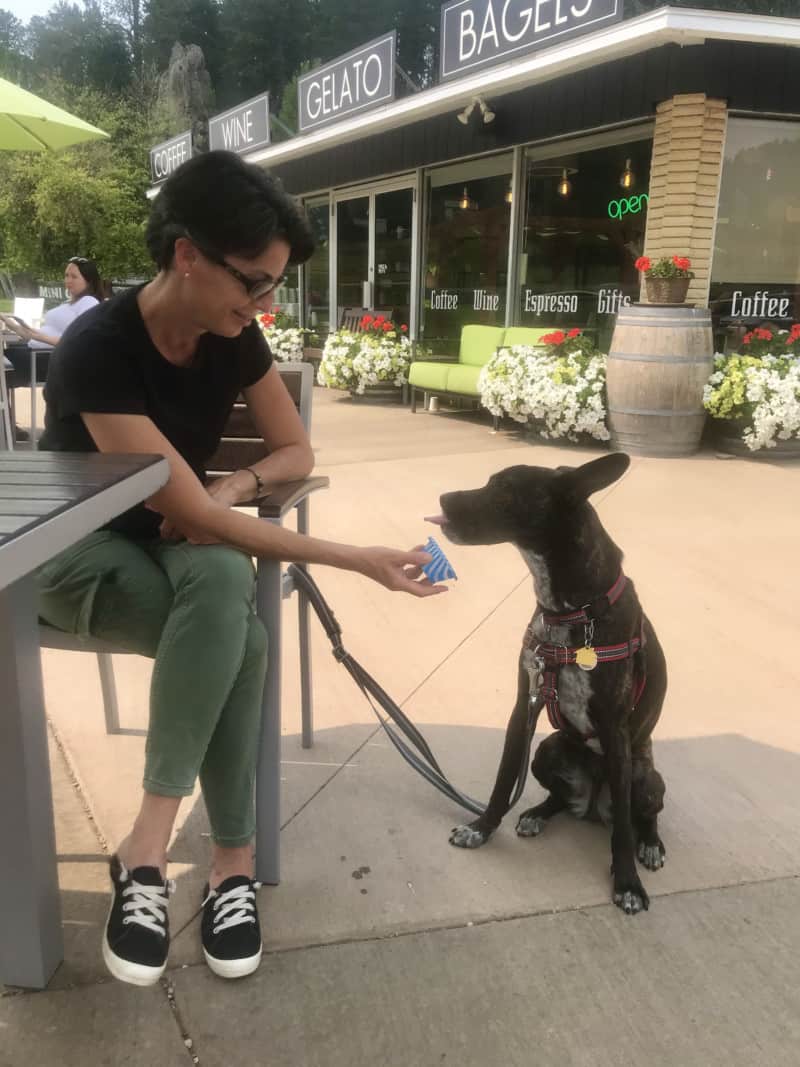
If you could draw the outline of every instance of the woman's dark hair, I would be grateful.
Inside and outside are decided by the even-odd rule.
[[[67,262],[75,265],[79,272],[87,283],[86,291],[81,296],[88,294],[93,296],[98,300],[102,301],[104,298],[104,287],[102,283],[97,265],[93,260],[83,257],[75,256],[70,258]]]
[[[190,235],[201,244],[222,255],[231,253],[249,259],[258,257],[274,239],[284,239],[291,248],[289,264],[300,264],[309,259],[314,250],[314,238],[309,224],[301,208],[283,189],[278,180],[257,165],[246,163],[235,153],[218,150],[196,156],[185,163],[167,179],[154,201],[146,230],[146,242],[152,257],[160,269],[169,267],[173,261],[175,239]]]

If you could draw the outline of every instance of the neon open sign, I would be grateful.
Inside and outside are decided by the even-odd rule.
[[[645,193],[610,201],[608,205],[608,215],[613,219],[620,219],[629,214],[637,214],[641,212],[649,202],[649,196]]]

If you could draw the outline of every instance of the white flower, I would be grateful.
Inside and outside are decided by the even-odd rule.
[[[400,386],[406,383],[412,348],[410,340],[405,336],[380,335],[364,332],[357,334],[343,330],[330,334],[325,345],[318,375],[320,383],[329,387],[354,390],[357,394],[363,394],[367,386],[387,382]]]
[[[480,372],[479,383],[482,403],[495,415],[506,415],[523,424],[531,419],[545,424],[538,428],[539,435],[547,439],[565,438],[578,441],[578,435],[589,435],[600,441],[610,438],[605,423],[604,391],[605,385],[605,355],[588,356],[576,351],[563,358],[555,358],[538,348],[527,346],[515,346],[497,352]]]

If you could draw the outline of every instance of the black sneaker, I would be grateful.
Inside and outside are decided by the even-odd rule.
[[[261,885],[245,876],[233,876],[226,879],[213,891],[206,884],[203,896],[201,934],[205,958],[212,971],[220,977],[229,978],[239,978],[250,974],[258,968],[262,953],[262,944],[255,892]]]
[[[103,942],[103,958],[112,975],[122,981],[141,986],[148,986],[157,982],[164,972],[169,948],[169,924],[167,910],[169,896],[174,890],[174,882],[163,879],[157,867],[141,866],[129,872],[116,854],[110,859],[110,874],[113,886],[112,899]]]

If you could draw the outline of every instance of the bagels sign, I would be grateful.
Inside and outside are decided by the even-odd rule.
[[[396,33],[392,32],[309,73],[298,80],[298,111],[300,132],[306,132],[343,117],[393,100],[395,93],[395,69]]]
[[[622,18],[622,0],[449,0],[442,8],[441,53],[440,73],[442,81],[547,45],[554,45],[569,37],[599,29]]]

